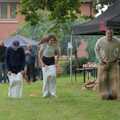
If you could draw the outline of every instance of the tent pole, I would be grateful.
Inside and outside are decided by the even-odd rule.
[[[71,46],[70,53],[70,59],[69,57],[70,61],[70,80],[72,83],[72,48]],[[71,40],[70,38],[71,45],[72,47],[72,43],[73,42],[72,38],[73,40],[72,35],[72,31],[71,34]]]

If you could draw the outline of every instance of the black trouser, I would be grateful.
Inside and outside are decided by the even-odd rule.
[[[35,68],[34,64],[29,64],[25,67],[27,67],[27,72],[26,72],[28,79],[28,81],[36,81],[36,79]]]
[[[1,84],[3,80],[4,83],[8,82],[7,71],[7,69],[5,63],[0,63],[0,82]]]

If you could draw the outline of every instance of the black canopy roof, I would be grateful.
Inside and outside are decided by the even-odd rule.
[[[105,31],[107,27],[110,27],[114,29],[120,29],[120,0],[119,0],[112,5],[102,14],[96,18],[95,18],[92,20],[82,24],[76,25],[75,24],[72,28],[72,34],[77,35],[89,35],[94,34],[92,35],[97,34],[104,34]]]

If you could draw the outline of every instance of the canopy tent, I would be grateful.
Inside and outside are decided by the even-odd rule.
[[[36,46],[38,43],[35,41],[20,35],[14,35],[16,36],[12,36],[8,38],[4,41],[5,46],[8,47],[12,45],[13,41],[17,41],[16,40],[20,42],[20,46],[28,46],[26,45],[30,44],[34,46]]]
[[[95,18],[92,20],[82,24],[72,26],[72,34],[75,35],[90,35],[94,34],[92,35],[99,34],[104,34],[105,31],[107,27],[110,27],[114,29],[120,29],[120,0],[117,1],[113,4],[102,14],[96,18]]]
[[[107,21],[107,26],[110,26],[115,29],[120,29],[120,15],[119,15],[115,17],[110,20]]]
[[[106,28],[109,27],[110,27],[114,29],[120,30],[120,0],[117,0],[115,3],[108,7],[108,9],[103,13],[99,16],[95,18],[94,19],[84,23],[79,24],[72,26],[71,31],[72,31],[71,34],[71,44],[73,40],[73,36],[84,35],[100,35],[105,34]],[[70,78],[72,81],[72,61],[70,58]]]

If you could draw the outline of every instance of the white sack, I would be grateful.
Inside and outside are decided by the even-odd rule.
[[[19,72],[18,74],[10,73],[12,74],[8,75],[9,81],[9,85],[8,96],[11,97],[18,98],[22,97],[23,81],[23,77],[21,73]]]
[[[48,96],[49,94],[55,96],[56,94],[56,69],[55,65],[49,65],[51,66],[44,67],[42,68],[43,76],[43,96]],[[48,76],[51,76],[51,79],[49,80],[48,81]]]

